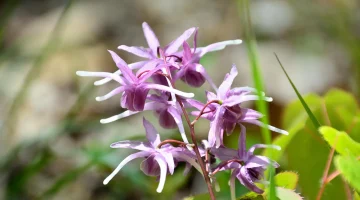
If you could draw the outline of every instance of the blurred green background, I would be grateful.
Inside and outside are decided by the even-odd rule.
[[[136,62],[138,58],[115,49],[120,45],[146,46],[141,26],[142,21],[149,22],[163,46],[192,26],[199,27],[198,45],[203,46],[215,42],[245,37],[241,10],[236,1],[184,0],[180,1],[162,0],[124,0],[120,1],[110,0],[99,1],[91,0],[66,1],[44,0],[9,0],[0,2],[0,199],[181,199],[187,196],[206,192],[206,186],[199,173],[193,171],[184,178],[181,168],[166,179],[166,186],[162,194],[157,194],[155,190],[157,185],[155,178],[145,176],[139,169],[140,160],[130,163],[106,186],[102,185],[103,180],[130,151],[108,148],[111,143],[119,140],[130,139],[142,139],[145,133],[141,125],[142,113],[104,126],[98,120],[120,113],[119,96],[103,102],[96,102],[95,97],[106,93],[117,85],[112,83],[99,87],[92,85],[96,79],[75,77],[76,70],[101,71],[115,71],[116,67],[106,49],[114,50],[129,63]],[[277,159],[282,166],[279,171],[292,170],[298,172],[300,179],[297,191],[307,199],[314,199],[320,186],[320,181],[330,147],[315,134],[306,120],[306,114],[298,102],[291,103],[296,96],[272,53],[277,53],[301,94],[316,93],[306,98],[311,107],[319,112],[319,118],[323,117],[322,108],[338,108],[345,112],[329,114],[331,123],[334,127],[352,133],[352,138],[360,142],[360,114],[358,105],[360,89],[360,2],[356,0],[283,0],[252,0],[250,6],[253,30],[256,34],[259,58],[267,94],[275,99],[269,106],[270,121],[272,125],[292,131],[290,144]],[[229,46],[225,50],[207,55],[201,62],[209,72],[215,83],[219,84],[234,62],[238,66],[239,74],[233,86],[254,86],[245,46]],[[344,199],[346,195],[346,185],[339,176],[325,190],[323,199]],[[144,116],[156,125],[162,135],[162,139],[171,137],[180,138],[176,130],[160,129],[152,112],[145,112]],[[248,126],[248,145],[262,141],[258,127]],[[196,127],[198,137],[206,137],[209,123],[202,119]],[[200,89],[191,89],[199,100],[204,100],[204,89],[210,90],[210,86],[206,84]],[[225,200],[228,192],[227,179],[228,173],[219,178]],[[225,140],[229,146],[236,148],[238,132]],[[293,130],[299,121],[304,122],[299,129]],[[348,91],[330,90],[335,87]],[[186,92],[190,89],[180,84]],[[240,188],[238,194],[246,192]],[[325,125],[329,120],[323,119]]]

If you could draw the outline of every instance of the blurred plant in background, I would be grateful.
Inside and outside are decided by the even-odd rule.
[[[141,116],[135,115],[117,122],[100,126],[99,119],[123,112],[116,97],[109,99],[107,103],[97,104],[93,99],[96,94],[104,93],[114,87],[111,82],[96,90],[92,83],[74,76],[76,70],[98,71],[111,71],[113,66],[104,50],[114,48],[113,44],[122,43],[140,45],[145,43],[138,24],[147,20],[164,41],[170,41],[180,32],[190,26],[201,27],[199,46],[223,38],[245,38],[247,29],[244,19],[244,10],[236,2],[208,1],[176,1],[156,0],[151,3],[143,0],[129,1],[32,1],[5,1],[0,4],[0,111],[1,132],[0,199],[38,199],[180,199],[191,194],[198,194],[206,192],[201,176],[191,171],[189,176],[184,177],[181,170],[175,171],[174,175],[167,177],[167,183],[160,195],[156,193],[157,181],[143,176],[137,167],[125,167],[115,180],[107,186],[102,186],[102,181],[128,152],[124,151],[112,151],[107,145],[116,140],[140,140],[144,132],[139,123]],[[358,166],[356,146],[359,141],[359,76],[360,66],[359,2],[354,0],[338,1],[289,1],[275,0],[267,1],[253,0],[249,6],[253,34],[257,40],[257,64],[261,69],[265,92],[276,100],[269,106],[269,124],[290,131],[288,136],[276,136],[273,143],[282,147],[280,151],[267,150],[255,153],[266,155],[280,164],[279,171],[296,171],[297,175],[291,172],[275,175],[275,183],[290,179],[296,181],[280,187],[297,190],[306,199],[316,199],[322,189],[321,199],[341,199],[358,198],[357,169],[349,166]],[[200,61],[218,86],[222,78],[233,62],[238,66],[239,74],[233,85],[247,85],[256,87],[251,78],[252,65],[246,58],[248,48],[243,47],[226,49],[216,54],[205,55]],[[317,130],[299,101],[292,101],[296,96],[272,53],[277,53],[300,93],[318,93],[304,96],[304,100],[320,124],[330,126],[337,130],[324,127]],[[219,197],[229,198],[230,193],[228,183],[230,173],[219,173],[216,178],[220,188]],[[247,147],[262,142],[257,126],[248,126]],[[197,136],[202,139],[207,137],[206,120],[198,120]],[[237,133],[224,138],[224,144],[233,149],[237,148]],[[177,131],[157,128],[163,137],[181,139]],[[237,195],[246,194],[246,190],[236,183]],[[156,120],[151,113],[143,113],[153,125]],[[192,89],[196,96],[205,101],[201,90]],[[120,52],[120,56],[133,63],[136,59]],[[203,88],[210,90],[210,85],[204,84]],[[183,90],[185,85],[179,84],[178,89]],[[334,135],[338,138],[336,143],[331,139]],[[249,45],[248,38],[243,44]],[[330,89],[335,87],[346,90]],[[140,165],[134,161],[133,166]],[[344,137],[345,131],[349,137]]]

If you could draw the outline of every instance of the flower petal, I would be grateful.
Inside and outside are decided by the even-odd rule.
[[[168,169],[171,175],[172,174],[174,173],[175,166],[174,159],[172,154],[168,152],[161,152],[161,154],[164,158],[168,166]]]
[[[226,75],[224,80],[221,85],[220,84],[218,91],[218,95],[216,96],[222,100],[224,100],[226,96],[226,94],[230,89],[233,82],[238,73],[237,69],[235,65],[233,65],[229,74]]]
[[[150,154],[147,152],[139,152],[132,154],[125,158],[116,168],[103,182],[104,185],[108,184],[109,181],[120,171],[122,167],[132,160],[137,158],[144,157],[148,156]]]
[[[118,87],[113,90],[107,94],[103,96],[96,97],[96,101],[103,101],[108,99],[117,94],[124,92],[127,88],[126,86],[121,86],[119,87]]]
[[[258,91],[254,88],[246,86],[242,87],[236,87],[231,89],[230,94],[231,95],[239,95],[243,94],[241,95],[248,94],[254,92],[254,93],[258,93]],[[261,96],[265,96],[265,93],[263,92],[260,93]]]
[[[126,140],[124,141],[119,141],[111,144],[110,147],[113,148],[127,148],[136,149],[142,151],[147,151],[152,148],[147,144],[141,141],[134,141]]]
[[[261,113],[252,109],[245,108],[241,108],[241,115],[240,120],[246,121],[247,120],[256,120],[263,117],[264,115]]]
[[[277,150],[281,150],[281,147],[277,145],[272,145],[260,144],[256,144],[252,146],[251,146],[248,151],[249,153],[253,154],[255,150],[255,149],[260,148],[272,148]]]
[[[190,164],[198,171],[202,174],[202,170],[201,170],[200,166],[195,159],[194,159],[182,152],[173,152],[173,157],[177,159],[178,160],[184,161]]]
[[[140,167],[141,170],[148,176],[159,176],[160,174],[160,168],[158,164],[154,158],[155,158],[155,155],[153,154],[141,162]]]
[[[196,51],[200,58],[201,57],[207,53],[209,52],[222,50],[228,45],[237,45],[242,43],[242,40],[236,39],[238,40],[231,40],[220,42],[214,43],[209,45],[205,47],[199,48]]]
[[[182,121],[181,114],[178,114],[180,113],[176,110],[177,109],[173,107],[169,107],[168,110],[168,111],[172,116],[175,121],[175,122],[177,125],[182,138],[185,143],[189,143],[189,142],[186,136],[184,128]]]
[[[152,53],[150,49],[147,49],[143,47],[139,47],[131,46],[131,47],[124,45],[120,45],[118,48],[118,49],[123,50],[138,56],[140,57],[152,59],[154,56],[153,57]]]
[[[148,61],[138,61],[140,62],[136,62],[128,65],[129,68],[133,70],[136,69],[137,69],[145,65]],[[98,86],[101,85],[105,84],[112,80],[112,78],[104,78],[100,80],[94,82],[94,85]],[[113,73],[115,75],[121,75],[121,71],[119,70],[118,70]]]
[[[247,160],[246,142],[246,129],[243,125],[239,124],[241,128],[241,130],[238,143],[239,147],[238,145],[238,154],[240,159],[243,160]]]
[[[148,121],[144,118],[143,119],[143,124],[145,128],[146,132],[146,136],[148,140],[152,145],[154,148],[157,147],[158,143],[159,145],[161,141],[160,142],[160,137],[159,133],[158,133],[153,125]]]
[[[135,114],[139,112],[140,111],[133,111],[128,110],[124,111],[124,112],[117,115],[115,115],[111,117],[105,119],[101,119],[100,122],[100,123],[105,124],[121,119]]]
[[[288,132],[284,130],[277,128],[273,126],[264,124],[261,122],[257,120],[242,120],[239,122],[243,122],[257,125],[261,127],[267,128],[272,131],[280,133],[286,135],[288,135]]]
[[[264,156],[260,156],[256,155],[258,156],[251,156],[251,157],[246,165],[246,168],[250,168],[261,167],[265,169],[268,165],[272,164],[274,168],[278,168],[280,166],[277,162],[273,161],[268,158]]]
[[[200,73],[208,82],[212,88],[216,91],[218,90],[218,89],[214,83],[211,78],[208,74],[204,68],[201,64],[196,64],[196,71]]]
[[[247,101],[260,100],[260,97],[257,95],[232,95],[223,102],[223,104],[230,107],[241,103]],[[268,102],[270,102],[274,100],[270,97],[262,97],[262,99]]]
[[[157,111],[159,115],[158,114],[159,123],[163,128],[167,129],[171,129],[176,127],[177,125],[173,117],[168,111],[168,108],[167,110],[164,104],[162,109],[161,107],[161,110]]]
[[[183,61],[190,61],[189,60],[191,59],[192,55],[191,50],[189,45],[185,40],[183,43],[183,59],[182,57]],[[185,62],[185,66],[187,63]]]
[[[195,29],[196,28],[191,28],[187,30],[183,33],[183,34],[174,40],[163,49],[165,49],[165,53],[166,55],[170,55],[176,52],[179,48],[184,42],[185,41],[194,33]]]
[[[214,120],[210,122],[210,128],[209,132],[208,139],[210,146],[214,146],[216,142],[216,147],[219,147],[221,144],[221,134],[223,117],[225,110],[225,108],[221,106],[220,105],[216,111]]]
[[[230,186],[231,200],[236,200],[236,195],[235,184],[236,172],[239,170],[234,170],[231,174],[229,184]]]
[[[153,56],[157,57],[157,48],[160,47],[159,41],[158,40],[155,34],[149,25],[145,22],[143,22],[142,26],[144,34],[144,35],[151,50],[152,50]]]
[[[106,79],[113,80],[114,80],[121,84],[122,85],[126,85],[126,80],[118,75],[113,73],[103,72],[94,72],[82,71],[78,71],[75,73],[79,76],[84,77],[106,77]]]
[[[233,159],[239,159],[238,155],[238,151],[236,151],[236,150],[224,147],[220,146],[222,147],[217,148],[213,147],[210,149],[210,152],[222,161],[225,161]]]
[[[241,167],[240,172],[237,176],[237,177],[241,183],[243,185],[252,191],[258,193],[258,194],[262,194],[264,191],[257,187],[252,180],[250,174],[248,172],[247,168],[243,167]]]
[[[187,103],[188,103],[193,107],[199,109],[197,110],[201,110],[205,105],[205,104],[197,100],[193,99],[187,99]],[[205,109],[208,109],[204,111],[211,111],[207,108]]]
[[[155,156],[155,159],[158,163],[160,167],[160,178],[158,187],[156,191],[159,193],[161,193],[163,189],[165,183],[167,171],[167,167],[166,163],[161,157]]]
[[[143,111],[144,109],[146,98],[148,94],[149,91],[150,90],[145,87],[140,86],[136,87],[134,94],[133,102],[133,106],[136,111]]]
[[[125,79],[129,81],[131,83],[136,82],[137,78],[134,75],[131,70],[128,66],[125,61],[120,58],[116,53],[110,50],[108,50],[117,66],[120,70],[122,73]]]
[[[188,98],[193,98],[194,96],[194,94],[192,93],[186,93],[173,88],[171,88],[167,86],[156,84],[147,84],[146,87],[150,89],[161,90],[159,91],[164,91],[176,94],[177,95],[178,95]]]
[[[193,41],[193,46],[194,48],[193,53],[197,52],[196,51],[197,45],[197,39],[198,31],[198,27],[196,27],[195,30]]]

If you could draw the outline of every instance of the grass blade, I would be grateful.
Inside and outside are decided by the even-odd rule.
[[[250,63],[252,72],[252,75],[255,87],[259,91],[264,91],[264,87],[263,80],[259,63],[257,52],[256,38],[252,30],[250,13],[249,2],[248,0],[241,0],[237,2],[243,14],[242,18],[242,22],[245,28],[245,42]],[[256,106],[261,113],[265,115],[261,119],[262,123],[269,124],[268,111],[268,105],[266,101],[262,100],[263,96],[259,95],[261,101],[256,101]],[[276,193],[274,177],[275,170],[269,164],[269,169],[270,171],[268,179],[270,180],[269,190],[268,197],[269,200],[276,200]],[[271,144],[271,134],[269,129],[263,127],[261,129],[262,137],[266,144]]]
[[[319,122],[314,115],[307,104],[306,103],[299,92],[287,73],[280,60],[276,53],[274,53],[275,56],[287,78],[288,79],[296,94],[303,106],[307,113],[309,117],[316,129],[319,129],[320,125],[321,126]]]

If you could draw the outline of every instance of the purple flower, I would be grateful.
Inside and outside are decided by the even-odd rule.
[[[167,92],[162,92],[161,95],[154,95],[156,94],[148,95],[147,99],[151,101],[144,104],[144,110],[153,110],[158,117],[159,123],[162,127],[168,129],[178,127],[180,133],[182,138],[185,143],[189,143],[185,133],[185,130],[182,121],[181,114],[182,116],[182,111],[178,102],[174,101],[170,101],[170,96]],[[108,123],[130,116],[139,112],[140,111],[135,111],[127,110],[120,114],[113,116],[109,118],[100,120],[102,124]]]
[[[165,59],[168,62],[173,63],[174,58],[172,56],[179,48],[183,43],[186,40],[195,32],[195,28],[191,28],[187,30],[180,36],[164,47],[162,49],[157,37],[149,25],[144,21],[142,25],[145,38],[148,44],[149,48],[121,45],[117,49],[123,50],[143,58],[147,59],[147,60],[134,63],[129,65],[130,69],[137,69],[141,68],[138,73],[142,73],[143,71],[150,70],[160,64],[163,64]],[[95,82],[95,85],[101,85],[106,83],[110,81],[110,78],[107,77]],[[158,77],[160,80],[155,79],[154,82],[159,83],[156,81],[164,81],[164,77]],[[119,75],[122,73],[120,69],[113,74]]]
[[[149,71],[145,73],[140,74],[136,76],[129,68],[125,61],[124,61],[114,52],[109,50],[112,57],[117,66],[122,73],[122,76],[117,75],[112,73],[102,72],[90,72],[78,71],[76,75],[83,76],[87,76],[104,77],[111,78],[116,81],[121,85],[107,94],[103,96],[95,98],[98,101],[102,101],[107,99],[117,94],[122,93],[121,106],[130,110],[131,111],[143,111],[147,95],[150,89],[169,92],[182,96],[190,98],[194,96],[192,93],[185,93],[167,86],[146,82],[149,77],[158,70],[165,66],[160,65]]]
[[[264,172],[270,164],[275,168],[279,167],[279,164],[275,162],[264,156],[253,155],[255,149],[260,148],[274,148],[280,150],[280,146],[270,145],[258,144],[251,146],[247,152],[246,149],[246,130],[244,126],[240,125],[241,127],[241,132],[239,137],[238,150],[229,149],[222,146],[219,148],[211,148],[211,152],[217,157],[224,162],[217,167],[219,171],[233,169],[230,180],[231,187],[235,188],[234,181],[236,177],[239,180],[241,184],[248,188],[248,189],[260,194],[265,192],[254,184],[257,182],[261,182],[264,176]]]
[[[183,43],[185,41],[195,32],[195,28],[191,28],[187,30],[181,35],[177,38],[164,47],[162,48],[155,34],[149,25],[145,22],[143,22],[142,27],[143,27],[144,35],[148,44],[149,48],[131,46],[131,47],[124,45],[120,45],[117,49],[123,50],[148,60],[143,63],[143,67],[140,69],[138,73],[142,73],[144,71],[151,70],[155,67],[160,64],[170,63],[169,70],[167,71],[162,71],[165,73],[171,71],[170,66],[178,68],[176,61],[178,60],[178,57],[174,57],[173,54],[177,52],[179,48]],[[154,75],[153,78],[154,82],[160,84],[167,85],[167,82],[165,78],[160,76]]]
[[[209,45],[205,47],[197,48],[197,36],[198,30],[196,29],[194,37],[194,46],[193,50],[185,40],[183,44],[183,49],[180,70],[176,74],[174,78],[175,80],[180,78],[183,81],[193,87],[198,87],[202,86],[206,79],[212,87],[217,91],[217,88],[207,73],[203,66],[199,63],[202,56],[209,52],[216,51],[224,49],[228,45],[235,45],[243,43],[241,40],[232,40],[215,43]]]
[[[122,161],[117,167],[103,182],[106,185],[121,169],[125,165],[129,162],[137,158],[145,158],[141,164],[141,169],[146,175],[159,177],[159,184],[157,190],[160,194],[164,186],[167,173],[173,174],[174,170],[176,166],[177,162],[185,162],[192,165],[198,169],[199,167],[194,158],[193,154],[185,148],[179,147],[174,147],[169,144],[165,144],[160,147],[158,147],[161,142],[159,133],[156,130],[146,119],[143,119],[143,124],[145,128],[146,132],[147,142],[135,141],[121,141],[113,143],[110,147],[115,148],[129,148],[139,150],[139,152],[131,154]]]
[[[240,107],[242,102],[260,99],[259,95],[252,95],[251,92],[257,92],[256,89],[248,87],[238,87],[231,89],[232,82],[238,73],[235,65],[234,64],[229,74],[227,74],[223,82],[220,86],[216,94],[210,92],[206,92],[208,104],[201,116],[211,121],[210,125],[210,129],[208,137],[208,141],[210,146],[216,145],[218,148],[222,143],[223,132],[225,131],[230,135],[234,129],[236,124],[244,123],[249,123],[268,128],[273,131],[288,135],[288,132],[269,125],[264,124],[258,120],[264,115],[254,110]],[[199,110],[203,109],[206,104],[190,99],[188,101],[191,105]],[[263,99],[270,102],[272,101],[272,97],[265,97],[263,93],[261,93]],[[200,111],[195,111],[191,113],[196,116],[200,115]]]

